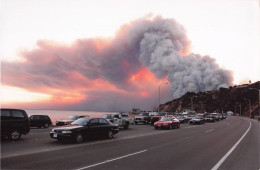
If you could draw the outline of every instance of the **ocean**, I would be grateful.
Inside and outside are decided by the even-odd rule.
[[[25,109],[26,113],[27,111],[28,116],[35,115],[47,115],[51,118],[52,122],[52,124],[56,124],[56,120],[67,120],[69,116],[76,115],[89,115],[91,117],[96,117],[98,118],[103,117],[104,114],[113,113],[119,113],[117,112],[105,112],[87,111],[70,111],[52,110],[43,110],[29,109]]]

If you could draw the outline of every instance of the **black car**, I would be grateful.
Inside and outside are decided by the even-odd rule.
[[[35,127],[42,128],[40,127],[48,128],[52,123],[50,117],[47,115],[32,115],[29,117],[30,121],[30,127]]]
[[[50,133],[50,137],[59,140],[57,141],[71,140],[77,143],[81,143],[82,142],[86,139],[90,137],[98,137],[102,136],[106,137],[110,139],[113,138],[114,134],[117,134],[119,131],[118,125],[114,124],[103,118],[80,118],[73,122],[69,125],[58,128],[54,128]]]
[[[12,140],[19,140],[22,134],[26,135],[30,130],[30,122],[27,114],[24,110],[16,109],[1,109],[1,137],[7,137]]]

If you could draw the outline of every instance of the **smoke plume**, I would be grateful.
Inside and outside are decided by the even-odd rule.
[[[233,80],[231,71],[225,70],[219,67],[214,59],[207,56],[203,56],[188,53],[192,42],[187,38],[185,28],[173,19],[165,19],[160,16],[152,18],[141,18],[124,25],[119,29],[114,38],[107,39],[103,38],[79,39],[70,45],[64,45],[49,41],[41,40],[37,42],[38,48],[30,51],[25,51],[21,54],[25,61],[13,63],[7,62],[2,62],[2,83],[9,85],[16,86],[36,91],[46,88],[51,89],[63,89],[65,90],[82,88],[85,89],[77,93],[90,93],[89,89],[93,88],[93,81],[102,80],[110,83],[110,86],[120,92],[125,91],[134,91],[139,85],[131,83],[131,78],[134,75],[147,68],[155,75],[157,79],[168,79],[173,97],[177,98],[189,91],[195,92],[211,90],[231,85]],[[155,87],[159,87],[156,83]]]

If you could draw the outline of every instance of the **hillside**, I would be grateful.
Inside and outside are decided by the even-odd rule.
[[[203,92],[196,93],[192,92],[188,92],[180,98],[176,99],[160,105],[160,111],[169,112],[175,113],[182,112],[186,109],[192,109],[191,100],[193,103],[193,110],[198,113],[209,112],[222,112],[232,111],[235,113],[241,114],[243,116],[250,116],[250,104],[251,106],[251,116],[259,115],[260,108],[259,107],[259,95],[260,85],[260,81],[252,84],[247,84],[236,86],[231,86],[228,88],[221,88],[218,90]]]

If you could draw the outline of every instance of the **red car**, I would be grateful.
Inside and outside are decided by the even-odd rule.
[[[167,129],[179,128],[180,127],[180,123],[179,120],[174,117],[164,116],[166,117],[163,117],[158,121],[154,123],[155,130],[156,129],[160,129],[160,128],[164,129],[168,128]]]

